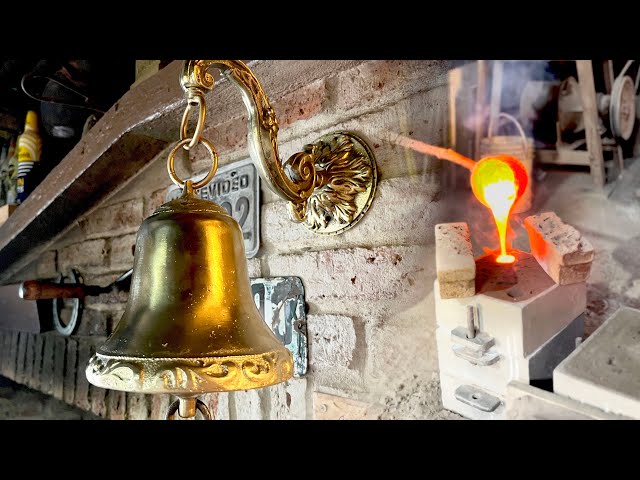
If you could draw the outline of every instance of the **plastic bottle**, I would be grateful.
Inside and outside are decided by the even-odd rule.
[[[29,111],[27,113],[24,132],[18,137],[17,146],[18,168],[18,174],[16,191],[17,193],[16,203],[22,203],[36,186],[38,182],[38,168],[40,160],[42,146],[42,142],[39,133],[37,112]]]

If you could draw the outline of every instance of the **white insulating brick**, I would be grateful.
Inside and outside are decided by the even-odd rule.
[[[309,347],[309,363],[316,370],[330,369],[334,367],[342,367],[349,368],[353,357],[356,344],[356,336],[353,321],[350,317],[334,315],[307,315],[307,327]]]
[[[622,307],[607,320],[583,343],[554,370],[553,380],[555,393],[586,403],[610,413],[627,416],[636,419],[640,419],[640,310]]]
[[[516,355],[524,357],[531,354],[564,328],[586,310],[586,283],[577,283],[563,286],[554,283],[537,295],[522,301],[508,301],[485,294],[480,294],[467,298],[442,299],[439,292],[438,280],[434,284],[436,311],[436,319],[439,327],[449,331],[459,326],[467,327],[467,305],[477,305],[477,328],[496,339],[496,346],[502,351],[509,351]]]
[[[591,263],[594,257],[594,249],[590,242],[585,238],[573,227],[564,223],[554,212],[548,212],[527,217],[524,222],[529,238],[532,253],[542,267],[555,282],[564,285],[585,281],[590,273]]]
[[[436,334],[439,368],[440,372],[458,377],[462,381],[474,383],[483,388],[487,388],[502,395],[506,394],[506,386],[510,380],[516,379],[527,382],[529,381],[529,375],[528,360],[515,352],[514,345],[496,340],[497,345],[489,349],[489,353],[497,353],[501,356],[496,362],[490,365],[475,365],[464,359],[457,356],[452,349],[451,330],[444,328],[438,328]]]
[[[470,239],[470,234],[468,226],[465,222],[439,224],[435,226],[436,264],[437,277],[440,283],[450,282],[475,279],[476,271],[476,266]]]
[[[467,418],[478,420],[502,420],[506,418],[505,396],[498,393],[448,374],[440,371],[440,381],[442,397],[442,403],[444,408],[459,414]],[[455,396],[455,390],[462,385],[469,385],[478,388],[487,394],[501,399],[501,403],[493,412],[486,412],[459,400]]]
[[[254,389],[252,390],[232,392],[233,394],[235,405],[236,419],[241,420],[259,420],[263,418],[262,409],[262,401],[259,390]]]
[[[306,391],[307,381],[304,377],[299,379],[294,379],[269,387],[271,400],[270,417],[272,419],[303,420],[307,417],[306,410],[307,406],[306,399]]]
[[[506,409],[506,416],[508,420],[619,420],[630,418],[607,413],[600,409],[558,394],[537,388],[521,382],[513,381],[507,386]]]

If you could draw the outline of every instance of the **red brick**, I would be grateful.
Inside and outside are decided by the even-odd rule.
[[[87,216],[80,221],[80,225],[87,238],[93,238],[119,235],[137,231],[143,219],[143,202],[141,198],[123,202],[98,209]]]
[[[108,328],[110,317],[110,312],[102,310],[96,310],[89,307],[84,309],[81,320],[77,328],[76,334],[84,336],[108,336]]]
[[[90,240],[80,243],[73,244],[63,248],[59,255],[59,262],[61,271],[68,272],[70,267],[75,267],[80,269],[80,270],[93,267],[102,267],[106,265],[107,252],[107,245],[103,238],[98,240]]]
[[[38,278],[52,278],[56,276],[57,272],[57,252],[54,250],[43,253],[40,257],[37,262],[37,274]]]
[[[334,106],[335,110],[343,113],[355,110],[359,113],[382,107],[384,104],[394,103],[403,98],[420,91],[432,89],[441,84],[446,84],[446,74],[451,65],[449,61],[378,60],[363,63],[354,68],[341,72],[330,81],[330,88],[335,102]],[[356,112],[350,112],[352,116]]]
[[[126,419],[126,409],[127,403],[126,396],[126,392],[114,390],[108,390],[106,397],[108,408],[108,417],[112,420],[122,420]]]
[[[42,369],[44,350],[44,337],[41,333],[35,336],[34,349],[34,354],[33,377],[32,383],[34,389],[39,390],[41,387]]]
[[[145,219],[151,215],[158,207],[165,203],[165,199],[167,191],[167,188],[163,188],[153,192],[148,198],[145,198],[144,205],[144,215],[143,215]],[[166,175],[166,169],[165,172]]]
[[[296,90],[273,102],[272,106],[277,116],[281,128],[285,127],[301,120],[310,118],[321,112],[327,100],[328,93],[324,79],[319,79],[310,84]]]
[[[42,368],[40,376],[40,389],[44,394],[53,395],[55,356],[55,346],[56,334],[52,333],[43,334],[44,346],[42,361]]]
[[[64,374],[66,350],[66,338],[58,336],[54,340],[54,360],[53,383],[52,391],[54,397],[60,400],[63,400],[64,394]]]
[[[144,420],[148,419],[149,415],[149,406],[147,402],[147,395],[139,393],[133,393],[129,392],[127,396],[127,418],[131,420]]]
[[[89,394],[91,403],[91,410],[94,414],[103,418],[107,417],[108,406],[106,400],[107,390],[90,384]]]
[[[25,361],[26,354],[27,332],[19,332],[18,339],[18,345],[16,361],[16,367],[15,382],[23,384],[25,383],[24,377]]]
[[[66,403],[72,405],[74,404],[76,384],[78,353],[78,341],[72,338],[67,338],[64,383],[64,394],[63,398]]]
[[[171,396],[167,394],[157,394],[153,395],[150,395],[151,399],[151,409],[149,419],[154,420],[164,420],[166,417],[167,411],[171,403]]]
[[[24,373],[24,384],[32,388],[33,388],[33,374],[34,358],[35,338],[35,334],[27,333],[27,338]]]
[[[90,384],[86,378],[85,371],[93,352],[92,345],[86,341],[79,340],[78,351],[78,359],[76,377],[76,387],[74,399],[74,404],[78,407],[84,410],[91,410],[91,404],[89,394],[89,390]]]
[[[11,331],[11,339],[9,359],[9,365],[7,373],[7,377],[15,381],[16,376],[17,360],[18,345],[19,335],[17,331]]]
[[[129,234],[127,235],[112,239],[111,243],[110,260],[111,269],[126,271],[133,267],[134,253],[136,238],[136,234]]]

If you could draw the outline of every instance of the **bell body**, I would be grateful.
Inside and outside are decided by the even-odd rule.
[[[125,312],[111,335],[90,360],[86,373],[89,382],[103,388],[145,393],[165,393],[186,397],[208,392],[243,390],[268,386],[290,379],[293,371],[292,355],[270,330],[260,315],[252,298],[241,230],[237,222],[220,206],[197,198],[188,183],[184,195],[161,206],[141,225],[137,236],[131,287]]]

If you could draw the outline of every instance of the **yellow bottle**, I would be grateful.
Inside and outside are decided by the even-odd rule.
[[[17,143],[18,168],[17,189],[17,203],[22,203],[31,192],[37,183],[37,169],[33,170],[39,164],[42,147],[42,142],[39,133],[37,112],[29,111],[27,113],[24,132],[19,137]]]

